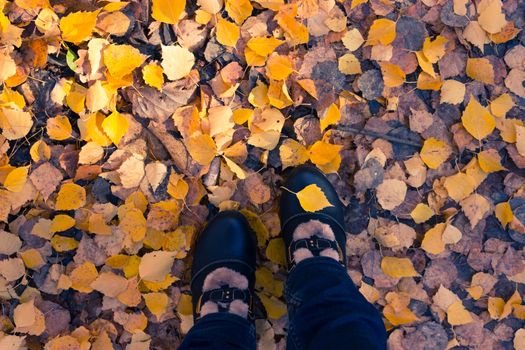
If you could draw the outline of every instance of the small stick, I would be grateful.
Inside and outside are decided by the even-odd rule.
[[[334,130],[345,132],[364,135],[378,138],[387,140],[393,142],[407,145],[420,148],[423,145],[419,142],[402,139],[394,136],[383,134],[378,132],[370,131],[362,129],[358,129],[350,127],[343,126],[339,126]]]

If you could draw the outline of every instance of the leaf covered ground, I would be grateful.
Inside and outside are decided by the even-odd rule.
[[[175,349],[192,323],[188,282],[192,243],[196,234],[217,210],[238,209],[248,218],[258,237],[257,291],[269,319],[256,321],[260,349],[284,349],[287,321],[283,293],[286,270],[277,205],[282,181],[291,167],[310,162],[327,174],[346,207],[348,272],[360,290],[383,314],[390,349],[525,349],[525,267],[524,256],[525,232],[525,2],[518,0],[287,0],[185,0],[90,1],[86,0],[2,0],[0,19],[0,148],[2,155],[0,170],[0,350],[37,349]],[[323,205],[323,194],[310,188],[296,195],[313,211]]]

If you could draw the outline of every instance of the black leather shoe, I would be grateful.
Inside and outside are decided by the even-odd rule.
[[[296,195],[286,190],[282,190],[280,202],[280,215],[283,239],[285,243],[287,260],[289,269],[293,268],[295,264],[293,257],[293,252],[300,248],[305,248],[309,250],[313,256],[319,256],[324,249],[331,248],[337,251],[341,263],[346,266],[346,233],[344,227],[344,207],[339,198],[334,188],[322,172],[315,167],[308,165],[303,165],[294,169],[283,185],[286,189],[296,193],[309,185],[314,184],[318,186],[332,205],[316,212],[308,212],[302,209]],[[298,225],[311,221],[309,220],[317,220],[324,224],[329,225],[333,232],[335,237],[335,241],[331,241],[318,236],[293,241],[293,234]]]
[[[197,319],[200,315],[201,306],[209,300],[220,305],[227,305],[234,300],[238,299],[248,304],[250,312],[252,309],[254,292],[256,259],[256,240],[255,235],[246,219],[241,213],[234,211],[225,211],[217,214],[208,224],[197,238],[195,245],[192,269],[191,289],[192,293],[194,318]],[[248,280],[248,289],[231,288],[226,286],[203,292],[203,286],[206,276],[218,268],[227,268],[238,272]],[[220,308],[219,311],[225,311]]]

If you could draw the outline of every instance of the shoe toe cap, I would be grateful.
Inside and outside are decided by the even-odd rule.
[[[297,192],[312,184],[316,184],[322,191],[332,206],[325,208],[318,212],[329,215],[342,224],[344,221],[344,212],[343,207],[335,190],[329,181],[321,171],[314,167],[306,165],[297,168],[292,172],[283,186],[287,189],[293,192]],[[289,218],[295,215],[300,214],[305,212],[300,205],[296,195],[286,190],[282,190],[280,205],[281,220],[285,221]]]
[[[225,211],[218,214],[209,222],[207,226],[198,237],[195,246],[192,271],[196,272],[208,265],[213,264],[219,261],[241,261],[250,266],[255,266],[256,248],[256,243],[254,235],[245,217],[238,212],[230,211]]]

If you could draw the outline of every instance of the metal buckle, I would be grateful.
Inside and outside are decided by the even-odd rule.
[[[209,294],[207,300],[211,301],[218,304],[220,309],[222,308],[221,304],[229,304],[235,300],[241,300],[247,302],[249,306],[249,314],[251,314],[251,310],[253,306],[253,296],[248,291],[248,294],[243,290],[233,287],[229,287],[223,286],[219,289],[216,289],[202,293],[198,301],[196,309],[196,314],[200,315],[201,308],[203,303],[203,296],[207,293]]]
[[[342,250],[336,240],[333,246],[332,241],[325,238],[322,238],[315,235],[308,238],[300,239],[294,242],[288,246],[288,255],[290,259],[290,264],[292,268],[295,264],[295,259],[293,255],[293,252],[300,248],[305,248],[311,251],[314,256],[318,256],[321,251],[328,248],[335,248],[338,253],[339,257],[339,262],[343,264],[343,258]]]

